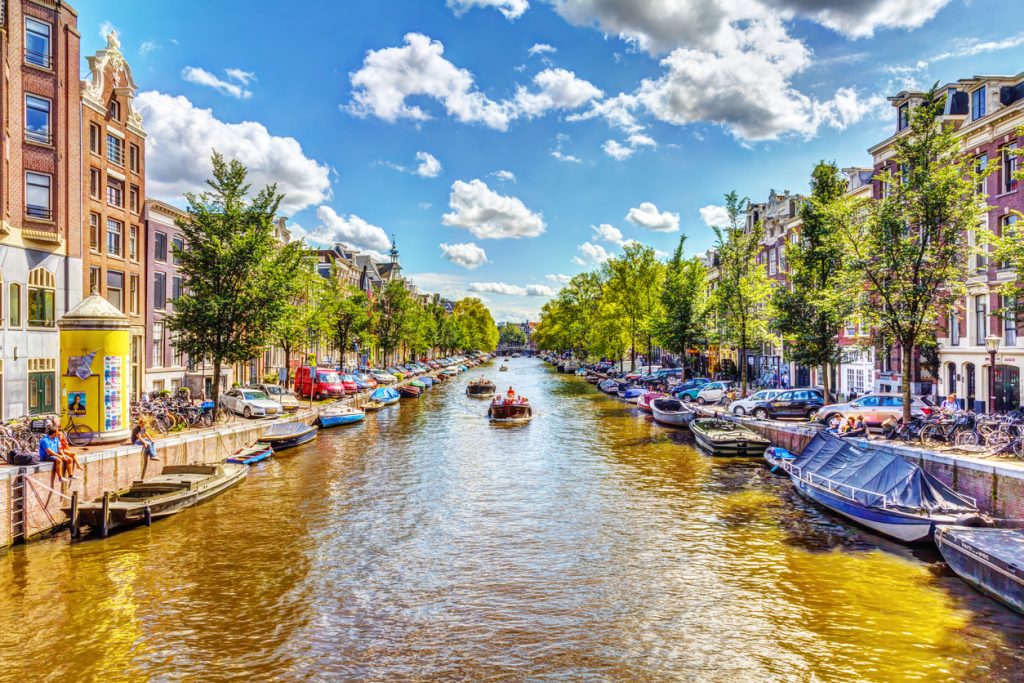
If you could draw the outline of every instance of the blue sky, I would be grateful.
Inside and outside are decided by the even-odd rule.
[[[394,232],[405,270],[424,289],[456,297],[476,292],[499,319],[532,319],[561,278],[588,269],[632,238],[669,253],[685,233],[688,254],[706,249],[722,195],[730,189],[763,202],[770,189],[804,192],[811,166],[822,157],[846,166],[870,164],[865,148],[891,134],[895,122],[885,95],[978,74],[1019,73],[1024,62],[1019,3],[1007,0],[362,0],[303,3],[294,14],[277,2],[258,0],[115,2],[78,2],[83,56],[103,47],[106,30],[116,28],[141,93],[136,101],[150,135],[147,151],[148,196],[174,202],[207,177],[210,147],[246,161],[257,184],[276,180],[287,195],[286,212],[307,239],[381,251]]]

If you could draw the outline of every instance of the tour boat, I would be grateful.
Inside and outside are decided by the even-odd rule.
[[[269,443],[276,452],[297,446],[314,440],[317,436],[318,431],[317,426],[296,422],[272,424],[260,437],[261,441]]]
[[[636,402],[638,409],[644,412],[651,413],[652,411],[651,406],[651,402],[660,398],[667,398],[666,394],[658,392],[646,392],[639,397]]]
[[[398,388],[398,392],[401,398],[419,398],[421,392],[419,388],[409,385],[403,385]]]
[[[481,379],[470,382],[467,386],[466,391],[467,396],[478,398],[492,397],[496,392],[496,387],[494,383],[486,379]]]
[[[226,459],[226,462],[235,464],[252,465],[264,461],[273,455],[273,450],[267,443],[257,443],[247,448],[240,449]]]
[[[370,395],[370,399],[378,401],[384,404],[385,406],[394,404],[398,402],[400,398],[400,395],[397,390],[391,387],[382,387],[377,389]]]
[[[339,405],[326,408],[318,417],[318,423],[321,428],[328,428],[342,425],[353,424],[362,421],[365,417],[365,412],[347,406]]]
[[[528,422],[532,417],[532,408],[529,403],[520,400],[500,399],[494,400],[490,405],[488,411],[488,417],[495,422]]]
[[[958,525],[937,527],[934,532],[934,540],[945,561],[958,576],[978,590],[992,597],[1018,612],[1024,613],[1024,527],[1024,520],[1001,520],[994,523],[978,515],[960,519],[959,524],[971,524],[967,526]]]
[[[694,419],[695,413],[682,402],[673,398],[658,398],[649,403],[654,421],[664,425],[676,427],[685,427]]]
[[[154,520],[174,514],[184,509],[205,501],[242,482],[248,473],[248,466],[241,464],[215,464],[211,465],[168,465],[163,467],[161,474],[151,479],[134,481],[129,487],[120,491],[106,493],[99,499],[81,504],[77,508],[78,519],[70,520],[74,529],[83,524],[93,531],[104,533],[112,529],[141,524],[148,525]],[[74,511],[68,506],[64,511],[70,518]]]
[[[714,456],[730,456],[741,457],[762,455],[767,447],[771,445],[769,440],[738,424],[730,421],[712,418],[694,419],[689,425],[698,446],[707,453]]]
[[[839,515],[879,533],[907,543],[929,540],[937,527],[953,525],[961,516],[978,514],[976,500],[956,492],[918,466],[897,455],[883,451],[856,448],[850,441],[820,431],[795,460],[779,459],[778,464],[790,477],[798,492]]]

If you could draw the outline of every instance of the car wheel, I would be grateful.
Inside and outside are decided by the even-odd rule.
[[[768,412],[763,408],[758,408],[753,411],[753,415],[756,419],[763,420],[768,419]]]
[[[689,403],[693,400],[692,397],[686,394],[683,394],[680,398],[681,401],[685,403]]]
[[[829,428],[836,429],[840,426],[842,419],[838,414],[832,413],[834,414],[829,414],[825,420],[825,423]]]
[[[252,419],[252,411],[250,407],[246,406],[243,410],[243,416],[248,419]]]
[[[735,406],[732,411],[734,415],[740,416],[744,416],[746,413],[745,409],[741,406]]]
[[[705,400],[702,396],[698,396],[696,400],[697,404],[702,406],[705,405]]]
[[[318,391],[313,397],[314,400],[316,401],[320,401],[321,399],[321,395]]]
[[[807,411],[807,418],[809,421],[813,421],[819,411],[819,409],[815,408],[813,408]]]

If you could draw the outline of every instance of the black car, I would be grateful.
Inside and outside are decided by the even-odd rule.
[[[758,419],[773,419],[783,417],[798,417],[812,419],[824,405],[822,394],[813,389],[793,389],[782,392],[772,399],[758,403],[753,407],[751,414]]]

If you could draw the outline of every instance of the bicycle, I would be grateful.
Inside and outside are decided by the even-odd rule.
[[[957,446],[976,445],[979,439],[978,434],[974,431],[975,421],[975,415],[968,411],[962,411],[950,417],[945,416],[930,420],[921,430],[919,437],[922,445],[934,447],[942,443],[952,444]]]
[[[76,423],[72,413],[66,411],[68,416],[68,421],[65,425],[61,427],[67,437],[69,444],[79,447],[84,447],[90,445],[94,438],[95,433],[89,426],[82,423]]]

